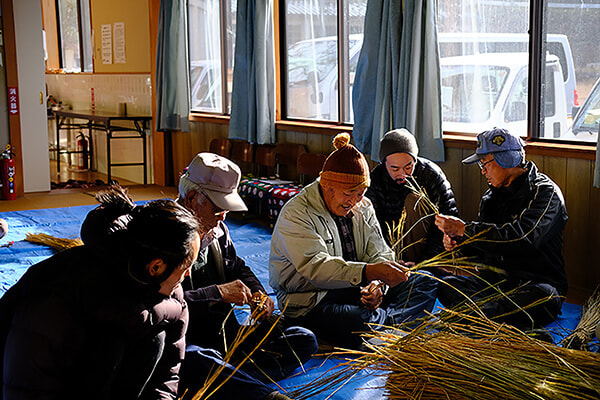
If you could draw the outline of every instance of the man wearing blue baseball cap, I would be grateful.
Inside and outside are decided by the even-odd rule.
[[[568,217],[562,192],[556,183],[539,171],[533,162],[525,160],[524,144],[520,138],[510,133],[505,129],[496,128],[479,134],[476,152],[462,161],[465,165],[477,163],[488,182],[489,188],[481,198],[478,221],[465,222],[456,217],[441,215],[436,216],[436,225],[444,234],[444,246],[448,251],[457,248],[466,256],[472,256],[483,265],[478,276],[449,276],[444,279],[448,285],[439,285],[438,296],[444,306],[452,307],[465,300],[465,295],[476,301],[498,293],[490,283],[507,295],[487,302],[482,306],[482,310],[490,318],[511,324],[523,330],[537,329],[553,321],[560,313],[567,286],[563,255],[563,230]],[[461,245],[462,240],[480,235],[468,245]]]

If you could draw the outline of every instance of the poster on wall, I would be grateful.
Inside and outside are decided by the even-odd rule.
[[[114,23],[113,27],[114,61],[116,63],[126,63],[125,44],[125,25],[123,21],[118,23]]]
[[[12,115],[17,115],[19,114],[18,99],[18,91],[17,87],[8,87],[9,112]]]
[[[102,55],[102,64],[112,64],[112,28],[111,24],[105,24],[101,26],[101,33]]]

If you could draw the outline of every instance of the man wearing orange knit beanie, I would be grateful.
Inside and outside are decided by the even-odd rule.
[[[320,338],[338,346],[357,348],[362,342],[358,332],[379,329],[423,316],[432,311],[436,297],[437,283],[428,276],[411,274],[403,263],[394,261],[394,253],[385,242],[371,202],[364,195],[370,183],[369,167],[365,158],[349,141],[351,136],[343,132],[334,138],[335,151],[325,161],[319,179],[307,186],[283,207],[273,232],[269,264],[270,284],[275,290],[279,308],[284,310],[287,322],[308,327]]]

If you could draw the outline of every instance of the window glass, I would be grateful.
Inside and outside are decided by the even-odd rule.
[[[598,134],[597,118],[595,124],[586,124],[586,118],[590,121],[595,120],[592,116],[597,108],[597,95],[593,90],[600,77],[600,47],[597,42],[600,35],[600,3],[596,0],[565,0],[557,3],[546,0],[546,52],[545,57],[547,61],[555,56],[560,62],[553,68],[558,69],[563,79],[546,80],[547,86],[551,81],[555,86],[553,92],[546,86],[545,97],[554,95],[555,110],[548,109],[548,101],[544,99],[545,105],[545,128],[540,137],[548,139],[555,139],[596,143]],[[555,112],[550,126],[547,126],[551,111]],[[583,112],[577,116],[577,110]]]
[[[226,76],[227,88],[227,105],[226,113],[231,114],[231,99],[233,84],[233,71],[235,56],[235,40],[236,24],[237,4],[237,0],[226,0],[225,2],[227,5],[226,22],[226,58],[227,72]]]
[[[446,121],[468,124],[484,123],[488,120],[498,101],[499,95],[504,85],[509,72],[509,68],[492,65],[476,65],[465,61],[458,64],[445,64],[441,66],[442,88],[442,103]]]
[[[286,104],[287,117],[333,121],[352,122],[351,92],[359,54],[363,39],[364,19],[366,8],[366,0],[358,0],[343,2],[343,8],[338,11],[338,1],[318,0],[307,2],[290,0],[286,2],[286,20],[285,25],[287,70],[285,74],[287,83]],[[338,27],[338,14],[342,14],[342,28]],[[340,69],[342,73],[341,85],[338,77]],[[340,86],[343,90],[340,96]],[[338,65],[341,58],[342,64]]]
[[[58,0],[58,16],[59,22],[58,26],[60,39],[61,63],[61,67],[65,72],[71,72],[92,71],[92,57],[91,34],[89,11],[89,1],[80,0]]]
[[[484,0],[447,0],[438,3],[438,34],[442,82],[442,126],[445,131],[470,133],[474,134],[496,127],[505,127],[523,136],[527,135],[527,123],[520,120],[523,114],[523,105],[527,105],[527,78],[529,38],[528,34],[529,12],[529,2],[516,0],[509,2],[492,2]],[[515,124],[517,118],[519,123]]]
[[[233,64],[234,60],[236,1],[202,0],[189,0],[189,38],[191,89],[191,109],[204,112],[229,113],[232,85]],[[227,99],[223,100],[223,88],[226,83],[227,90]],[[221,21],[225,21],[224,35],[223,36]],[[226,7],[221,9],[221,2]]]

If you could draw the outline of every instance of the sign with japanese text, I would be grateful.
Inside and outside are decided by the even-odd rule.
[[[19,113],[18,91],[17,87],[8,87],[8,94],[9,114],[12,115],[18,115]]]

